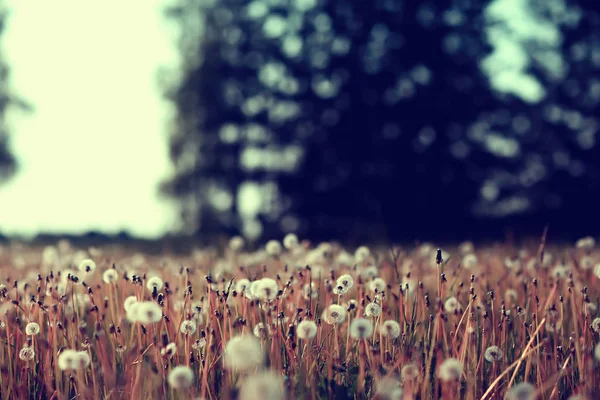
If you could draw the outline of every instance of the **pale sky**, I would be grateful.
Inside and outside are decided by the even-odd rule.
[[[165,0],[107,0],[99,1],[77,0],[10,0],[7,5],[11,8],[7,28],[1,38],[4,57],[11,69],[11,87],[35,107],[35,112],[29,115],[13,111],[8,116],[12,149],[20,163],[20,172],[8,183],[0,186],[0,232],[28,235],[39,231],[76,233],[94,229],[112,233],[125,228],[135,234],[152,237],[173,228],[176,219],[173,208],[157,195],[157,183],[171,171],[167,153],[167,122],[171,107],[160,98],[155,76],[159,67],[176,65],[177,57],[173,37],[160,13]]]

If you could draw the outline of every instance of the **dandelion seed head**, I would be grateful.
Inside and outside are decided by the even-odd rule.
[[[244,278],[237,281],[236,280],[235,288],[236,292],[241,293],[245,293],[248,289],[249,291],[251,282],[247,279]]]
[[[343,306],[336,304],[331,304],[324,312],[324,319],[326,323],[333,324],[339,324],[343,323],[346,317],[347,311]]]
[[[24,361],[28,361],[32,360],[35,356],[35,352],[33,348],[31,347],[23,347],[19,352],[19,358]]]
[[[112,268],[108,268],[110,269],[105,270],[102,276],[103,281],[108,284],[110,284],[114,283],[118,280],[119,276],[117,271]]]
[[[276,240],[272,240],[268,241],[265,247],[265,249],[268,255],[272,256],[276,256],[280,255],[282,251],[282,247],[280,242]]]
[[[497,346],[489,346],[485,351],[484,356],[485,360],[489,362],[493,362],[500,361],[502,358],[502,353],[499,347]]]
[[[365,315],[368,317],[376,317],[380,315],[382,310],[380,305],[376,303],[373,302],[368,304],[365,308]]]
[[[197,339],[192,345],[192,348],[197,351],[198,351],[205,347],[206,343],[206,339],[204,338],[199,338],[201,339]]]
[[[355,339],[365,339],[373,334],[373,326],[370,320],[362,318],[356,318],[351,322],[350,327],[350,335]]]
[[[84,259],[79,262],[78,267],[79,271],[83,273],[89,274],[93,274],[95,272],[96,268],[96,264],[93,260],[89,259]]]
[[[510,388],[506,393],[504,399],[507,400],[534,400],[535,396],[536,388],[531,384],[527,382],[521,382]]]
[[[600,361],[600,343],[599,343],[595,346],[594,351],[594,356],[597,361]]]
[[[476,255],[472,253],[470,253],[463,256],[462,263],[463,267],[467,269],[472,269],[476,267],[478,263],[478,259]]]
[[[582,257],[579,263],[579,264],[582,269],[587,271],[588,270],[592,269],[594,267],[594,263],[592,257],[585,255],[587,256]]]
[[[581,239],[577,240],[575,246],[579,249],[590,250],[594,248],[595,246],[595,239],[590,236],[586,236],[588,237],[579,238]]]
[[[361,264],[365,262],[367,262],[371,255],[370,250],[367,246],[359,246],[355,251],[354,257],[355,261],[357,264]]]
[[[292,234],[294,233],[290,233],[285,236],[283,240],[283,244],[286,249],[291,250],[299,246],[299,240],[297,236],[298,235]]]
[[[384,292],[387,286],[387,284],[385,280],[381,278],[376,278],[369,282],[369,286],[371,290],[371,291],[379,293]]]
[[[30,336],[34,336],[39,334],[40,330],[40,325],[34,322],[31,322],[27,324],[25,329],[26,335]]]
[[[259,322],[253,329],[253,334],[258,338],[268,338],[271,334],[271,330],[269,326],[261,322]]]
[[[312,298],[313,299],[317,298],[319,294],[317,285],[313,282],[309,283],[311,284],[305,284],[303,288],[303,295],[304,299],[308,300]]]
[[[278,294],[279,288],[277,283],[274,279],[270,278],[262,278],[259,285],[255,288],[256,292],[255,294],[257,298],[261,300],[266,302],[270,302],[274,300]]]
[[[337,286],[343,286],[344,288],[351,289],[354,285],[354,278],[349,274],[343,274],[345,275],[341,275],[336,281]]]
[[[170,342],[169,344],[162,349],[161,350],[161,355],[164,357],[170,358],[174,356],[177,352],[177,347],[175,343],[174,342]]]
[[[438,372],[438,376],[441,380],[446,382],[453,381],[457,381],[461,379],[463,372],[463,365],[458,359],[454,358],[446,358],[440,365]]]
[[[136,321],[143,324],[156,323],[161,321],[162,317],[162,310],[160,306],[156,302],[150,301],[143,302],[138,302],[136,307],[135,314],[137,318]]]
[[[157,292],[158,291],[162,290],[163,286],[163,282],[161,278],[157,276],[153,276],[147,280],[146,285],[147,289],[151,292],[153,292],[156,287]]]
[[[227,368],[238,371],[248,371],[257,368],[263,364],[264,360],[264,356],[260,341],[252,335],[243,335],[241,336],[236,336],[229,340],[225,347],[224,356],[224,363]]]
[[[406,381],[412,381],[416,379],[417,379],[420,374],[420,369],[413,363],[408,363],[403,366],[401,370],[401,375],[403,380]]]
[[[248,377],[242,383],[238,396],[239,400],[261,400],[265,399],[274,400],[281,400],[285,399],[285,390],[283,380],[281,376],[269,371],[264,371]]]
[[[192,335],[196,332],[197,326],[195,321],[191,320],[184,320],[181,324],[180,328],[180,332],[184,334],[185,335]]]
[[[446,312],[450,314],[455,312],[456,310],[460,308],[460,304],[456,298],[457,297],[450,297],[445,301],[444,305],[444,309]]]
[[[597,317],[592,321],[591,326],[594,331],[598,333],[600,333],[600,317]]]
[[[393,320],[387,320],[381,325],[380,330],[382,336],[388,336],[392,338],[397,338],[399,337],[401,332],[401,328],[399,323]]]
[[[237,252],[241,251],[244,247],[245,245],[245,241],[243,237],[239,236],[235,236],[230,239],[229,243],[229,247],[232,251]]]
[[[333,289],[333,293],[336,295],[341,295],[345,294],[350,290],[346,287],[341,285],[336,285]]]
[[[189,387],[193,384],[194,380],[194,374],[191,368],[184,365],[180,365],[173,368],[168,374],[167,381],[170,386],[175,389],[184,389]]]
[[[308,340],[314,338],[317,333],[317,324],[313,321],[307,320],[303,320],[298,324],[297,329],[297,334],[300,339]]]
[[[376,394],[375,398],[389,400],[402,400],[403,396],[403,390],[398,380],[391,377],[383,377],[375,382],[375,390]]]

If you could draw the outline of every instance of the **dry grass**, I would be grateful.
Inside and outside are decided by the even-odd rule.
[[[595,320],[600,293],[600,255],[589,238],[573,246],[534,246],[518,248],[503,244],[474,248],[469,242],[440,251],[428,244],[405,248],[344,250],[340,245],[297,243],[289,236],[284,247],[273,242],[263,251],[246,252],[237,238],[228,249],[197,251],[189,256],[145,256],[118,248],[76,250],[64,243],[43,249],[5,245],[0,256],[2,280],[0,311],[0,394],[2,399],[197,399],[310,399],[325,398],[384,399],[530,399],[597,398],[600,389],[599,346],[600,319]]]

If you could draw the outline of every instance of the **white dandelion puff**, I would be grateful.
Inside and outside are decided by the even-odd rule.
[[[108,284],[110,284],[115,283],[118,279],[119,278],[118,273],[115,269],[111,268],[106,270],[105,270],[102,276],[103,281]]]
[[[185,335],[192,335],[196,332],[197,326],[195,321],[191,320],[184,320],[181,324],[180,328],[180,332],[184,334]]]
[[[465,269],[471,269],[476,267],[478,263],[478,260],[476,255],[472,253],[465,255],[462,260],[462,264]]]
[[[378,293],[384,292],[387,286],[387,284],[385,280],[381,278],[376,278],[369,282],[369,286],[371,290],[372,291]]]
[[[257,298],[261,300],[266,302],[270,302],[274,300],[277,295],[279,290],[277,282],[273,279],[269,278],[264,278],[260,280],[260,285],[255,288],[256,292],[255,294]]]
[[[401,328],[399,323],[393,320],[387,320],[381,325],[380,329],[380,333],[384,336],[388,336],[392,338],[397,338],[399,337],[401,332]]]
[[[314,299],[318,297],[319,294],[317,285],[313,282],[309,283],[311,284],[305,284],[303,288],[303,295],[304,299],[308,300],[312,298]]]
[[[600,317],[597,317],[592,321],[591,326],[594,331],[598,333],[600,333]]]
[[[594,351],[594,356],[597,361],[600,361],[600,343],[599,343],[595,346]]]
[[[448,358],[443,361],[440,366],[438,372],[438,376],[441,380],[446,382],[453,381],[457,381],[461,379],[463,372],[463,365],[458,359],[454,358]]]
[[[350,327],[350,335],[355,339],[363,339],[368,337],[373,334],[373,326],[371,322],[367,319],[361,318],[356,318],[351,322]]]
[[[264,356],[260,341],[255,337],[251,335],[244,335],[240,336],[236,336],[229,340],[225,347],[224,354],[224,363],[226,368],[238,371],[247,371],[255,369],[262,365],[264,361]]]
[[[285,400],[285,390],[283,380],[281,376],[269,371],[264,371],[248,377],[242,383],[238,396],[239,400],[261,400],[265,399],[274,400]]]
[[[33,348],[31,347],[23,347],[19,352],[19,358],[24,361],[28,361],[32,360],[35,356],[35,352]]]
[[[575,246],[580,249],[589,250],[593,249],[595,246],[595,240],[592,236],[587,236],[577,240]]]
[[[460,304],[456,298],[457,297],[450,297],[445,301],[444,306],[444,310],[448,313],[453,313],[460,308]]]
[[[193,384],[194,380],[194,374],[191,368],[185,365],[181,365],[173,368],[169,373],[167,379],[169,385],[175,389],[184,389],[189,387]]]
[[[280,242],[276,240],[272,240],[268,241],[265,247],[265,249],[268,255],[272,256],[276,256],[280,255],[282,251],[282,247]]]
[[[259,322],[253,329],[253,334],[258,338],[266,338],[270,336],[271,334],[271,330],[269,326],[261,322]]]
[[[243,237],[239,236],[235,236],[230,239],[229,243],[229,247],[232,251],[237,252],[241,251],[244,247],[245,245],[245,241]]]
[[[343,286],[344,288],[351,289],[354,285],[354,280],[352,276],[348,274],[343,274],[345,275],[341,275],[336,281],[337,286]]]
[[[235,288],[236,292],[240,293],[241,294],[245,294],[245,292],[249,290],[250,286],[250,282],[248,279],[244,278],[237,281],[236,280]]]
[[[96,264],[93,260],[89,259],[84,259],[79,262],[78,267],[79,271],[88,274],[93,274],[96,269]]]
[[[162,310],[160,306],[155,302],[149,301],[134,303],[138,304],[136,312],[137,321],[143,324],[156,323],[161,321],[162,317]]]
[[[30,336],[34,336],[39,334],[40,330],[40,325],[34,322],[31,322],[27,324],[25,329],[26,335]]]
[[[361,246],[356,249],[354,256],[354,259],[357,264],[361,264],[367,261],[370,257],[370,249],[366,246]]]
[[[339,324],[343,323],[346,318],[347,311],[343,306],[336,304],[331,304],[324,312],[324,320],[329,324]]]
[[[401,375],[403,380],[406,381],[412,381],[416,379],[417,379],[420,374],[420,370],[415,363],[408,363],[403,366],[401,370]]]
[[[403,390],[401,386],[399,381],[391,377],[383,377],[383,378],[375,382],[375,386],[376,398],[379,398],[389,400],[402,400],[403,396]]]
[[[535,398],[536,387],[531,384],[527,382],[521,382],[510,388],[506,393],[504,397],[505,400],[534,400]]]
[[[297,236],[297,235],[290,233],[285,236],[283,240],[283,244],[286,249],[291,250],[295,248],[299,245],[299,240]]]
[[[153,276],[147,280],[146,285],[147,289],[151,292],[153,292],[156,287],[156,291],[160,291],[163,287],[163,281],[161,278],[157,276]]]
[[[164,357],[172,358],[177,352],[177,347],[175,343],[174,342],[170,342],[165,348],[161,349],[161,355]]]
[[[382,310],[380,305],[376,303],[373,302],[368,304],[365,308],[365,315],[368,317],[376,317],[380,315]]]
[[[497,346],[489,346],[485,351],[484,356],[485,360],[489,362],[493,362],[500,361],[502,358],[502,353],[499,347]]]
[[[297,334],[300,339],[307,340],[311,339],[315,337],[317,333],[317,324],[313,321],[307,320],[303,320],[298,324],[297,329]]]

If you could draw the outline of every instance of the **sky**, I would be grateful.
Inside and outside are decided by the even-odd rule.
[[[167,124],[173,108],[160,97],[157,81],[157,68],[175,66],[178,60],[173,37],[161,12],[165,0],[124,1],[120,0],[86,1],[77,0],[5,0],[11,12],[2,41],[3,56],[11,69],[11,85],[14,91],[29,102],[35,109],[31,115],[12,109],[7,116],[12,150],[21,165],[18,174],[9,182],[0,187],[0,232],[7,234],[33,235],[37,232],[75,233],[97,230],[113,233],[125,229],[138,236],[155,237],[174,228],[175,218],[174,206],[158,196],[157,183],[171,172],[167,147]]]

